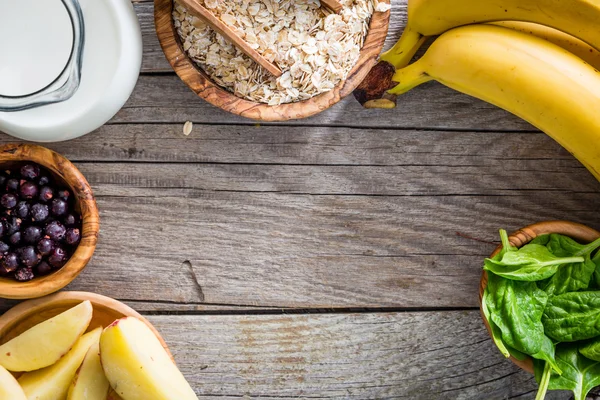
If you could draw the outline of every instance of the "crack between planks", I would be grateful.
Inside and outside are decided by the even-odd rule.
[[[183,316],[206,315],[283,315],[287,314],[291,315],[312,314],[330,315],[341,314],[366,314],[389,313],[407,313],[430,312],[465,312],[478,311],[479,307],[371,307],[349,307],[331,308],[323,307],[301,308],[266,306],[259,306],[213,303],[180,303],[172,301],[160,301],[125,299],[119,299],[120,301],[133,303],[150,304],[165,304],[197,306],[208,306],[231,307],[231,309],[209,310],[161,310],[143,311],[142,313],[146,315],[179,315]]]
[[[538,130],[518,130],[510,129],[506,130],[496,129],[492,130],[477,128],[465,128],[431,127],[407,126],[400,127],[387,125],[376,125],[370,126],[329,123],[305,123],[299,124],[280,123],[236,122],[229,122],[225,121],[215,122],[198,121],[190,120],[197,126],[218,126],[261,127],[280,127],[303,128],[341,128],[355,130],[363,130],[367,129],[372,130],[434,132],[476,133],[521,134],[535,134],[546,135]],[[105,125],[182,125],[187,121],[157,121],[153,122],[132,120],[134,121],[117,121],[109,122]],[[159,106],[129,106],[122,109],[141,109],[146,108],[150,109],[159,108]],[[188,108],[195,111],[196,107],[178,107],[179,110]]]

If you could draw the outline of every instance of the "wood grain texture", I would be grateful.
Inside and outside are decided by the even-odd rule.
[[[107,125],[96,134],[51,146],[74,160],[93,185],[102,212],[103,226],[98,251],[83,277],[72,284],[71,289],[94,291],[131,302],[147,311],[217,311],[229,307],[234,310],[268,307],[324,308],[371,307],[476,307],[481,260],[494,249],[491,245],[459,237],[456,232],[492,242],[497,240],[497,228],[515,229],[540,220],[569,219],[599,227],[600,185],[576,160],[545,135],[537,133],[499,133],[366,130],[341,128],[212,126],[196,127],[189,137],[182,136],[182,125]]]
[[[447,400],[534,399],[537,386],[532,375],[518,369],[498,352],[485,331],[476,311],[455,312],[248,316],[151,316],[150,320],[162,333],[170,345],[178,364],[201,399],[296,399],[374,399]],[[549,392],[547,399],[570,399],[566,392]]]
[[[326,7],[335,13],[339,13],[343,10],[343,5],[337,0],[321,0],[322,6]]]
[[[285,122],[285,126],[326,126],[359,128],[408,129],[467,130],[492,132],[507,131],[538,131],[532,126],[505,111],[486,103],[451,90],[435,82],[431,82],[415,89],[402,96],[395,110],[369,110],[364,108],[352,97],[345,98],[339,103],[315,116],[300,120],[292,120]],[[199,98],[175,75],[142,75],[130,99],[109,124],[154,123],[183,123],[189,120],[196,125],[229,125],[234,124],[250,126],[256,125],[252,121],[217,108]]]
[[[60,290],[78,276],[88,263],[96,247],[99,229],[99,214],[91,188],[86,179],[76,167],[67,159],[61,155],[49,149],[40,146],[28,144],[6,144],[0,148],[0,165],[7,169],[15,163],[28,161],[36,163],[47,169],[54,177],[58,181],[70,188],[74,196],[76,208],[81,217],[82,222],[81,239],[80,243],[68,262],[60,269],[48,275],[36,278],[27,282],[18,282],[9,278],[0,277],[0,297],[15,299],[23,299],[41,297]]]
[[[252,119],[263,121],[284,121],[309,117],[329,108],[351,93],[366,75],[375,63],[384,43],[387,32],[390,12],[377,12],[373,14],[365,40],[358,61],[345,80],[341,82],[333,89],[305,101],[274,106],[246,100],[236,96],[215,84],[209,78],[185,53],[172,22],[173,0],[155,0],[155,27],[159,40],[167,59],[180,78],[199,96],[210,103],[228,112]],[[388,3],[390,0],[381,0]]]

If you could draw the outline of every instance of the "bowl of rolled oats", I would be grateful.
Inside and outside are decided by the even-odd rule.
[[[165,56],[177,74],[199,97],[224,110],[252,119],[266,121],[281,121],[308,117],[325,110],[353,91],[375,64],[385,40],[389,23],[390,0],[341,0],[344,9],[337,14],[324,7],[316,0],[198,0],[206,9],[234,30],[254,49],[280,68],[283,73],[279,78],[270,74],[175,0],[154,0],[156,30]]]

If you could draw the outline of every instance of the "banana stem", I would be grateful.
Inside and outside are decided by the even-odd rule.
[[[422,69],[419,61],[418,61],[404,68],[397,70],[392,79],[394,82],[398,82],[398,84],[387,92],[387,93],[395,95],[401,95],[416,87],[433,79],[427,72]]]
[[[392,48],[381,55],[380,59],[393,65],[397,69],[402,68],[408,65],[415,54],[423,44],[427,38],[414,30],[408,25],[403,32],[400,39],[398,41]]]

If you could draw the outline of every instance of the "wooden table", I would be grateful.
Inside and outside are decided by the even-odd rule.
[[[144,33],[143,71],[136,89],[126,106],[104,127],[84,138],[48,146],[72,159],[93,185],[101,213],[101,236],[92,264],[67,289],[91,291],[120,299],[146,315],[166,337],[180,367],[202,399],[277,398],[533,399],[536,387],[533,377],[517,369],[494,348],[479,317],[477,291],[483,257],[496,247],[498,228],[514,229],[541,220],[568,219],[600,228],[600,184],[566,150],[526,123],[494,107],[432,83],[416,89],[401,98],[397,110],[367,111],[349,97],[328,111],[307,120],[262,125],[222,112],[199,99],[173,74],[160,49],[154,31],[152,1],[134,2]],[[388,42],[396,41],[405,22],[405,0],[395,0]],[[194,121],[193,133],[183,136],[183,123]],[[16,302],[1,301],[1,312]],[[2,134],[1,143],[15,141]],[[564,393],[551,398],[570,398]]]

